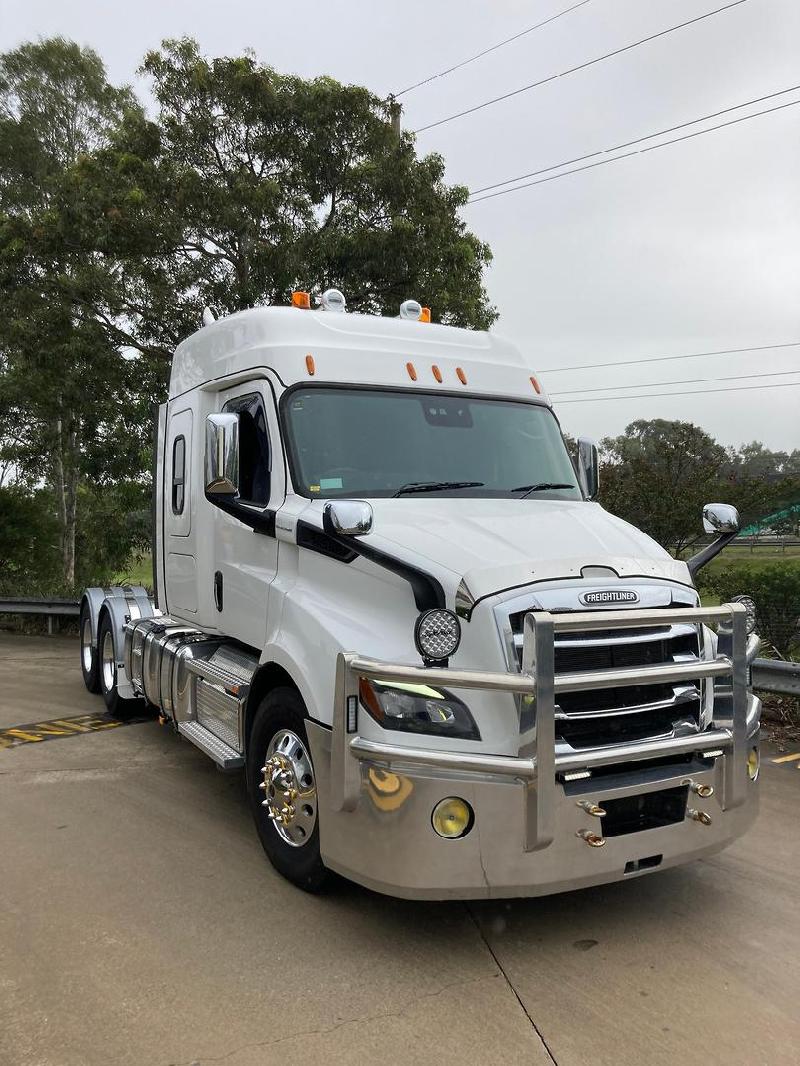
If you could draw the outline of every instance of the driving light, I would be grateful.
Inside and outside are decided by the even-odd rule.
[[[324,291],[320,299],[320,305],[323,311],[344,313],[346,309],[345,297],[340,290],[332,288]]]
[[[460,642],[461,632],[460,623],[456,615],[449,610],[436,608],[423,612],[418,618],[415,625],[414,638],[417,649],[424,660],[436,662],[445,661],[457,651]]]
[[[406,320],[419,321],[423,310],[419,302],[412,299],[403,302],[400,307],[400,318]]]
[[[471,829],[474,820],[474,816],[471,806],[465,801],[456,797],[451,797],[438,802],[433,810],[431,819],[434,830],[440,836],[447,839],[455,839],[465,836]]]
[[[757,609],[754,601],[751,597],[744,595],[740,595],[732,598],[730,602],[742,604],[746,610],[746,630],[748,635],[752,634],[755,630]]]
[[[460,739],[480,740],[481,736],[473,717],[464,703],[447,691],[425,685],[383,681],[370,681],[361,677],[359,684],[359,697],[364,708],[383,728]]]
[[[753,747],[748,755],[747,762],[747,769],[748,775],[751,781],[754,781],[758,778],[760,766],[760,758],[758,748]]]

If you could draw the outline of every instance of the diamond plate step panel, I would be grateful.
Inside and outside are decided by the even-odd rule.
[[[244,757],[202,725],[196,722],[179,722],[178,731],[213,760],[222,770],[229,771],[243,767],[245,762]]]

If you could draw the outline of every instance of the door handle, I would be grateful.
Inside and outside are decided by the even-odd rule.
[[[215,571],[213,584],[214,592],[214,599],[217,611],[220,612],[223,610],[223,578],[222,571]]]

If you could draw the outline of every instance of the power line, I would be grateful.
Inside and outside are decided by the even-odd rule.
[[[473,113],[557,79],[564,77],[602,62],[647,43],[709,18],[740,5],[749,0],[732,0],[732,2],[706,13],[668,28],[556,74],[554,74],[444,118],[415,130],[417,134]]]
[[[648,357],[640,359],[619,361],[597,364],[587,364],[545,369],[536,372],[540,373],[552,373],[588,369],[602,369],[619,366],[629,366],[653,362],[671,361],[712,356],[771,350],[800,346],[800,341],[767,345],[746,347],[735,349],[699,352],[680,355]]]
[[[682,384],[707,384],[719,382],[762,378],[776,376],[788,376],[800,374],[800,368],[794,370],[775,372],[765,372],[754,374],[731,375],[714,378],[688,379],[647,383],[639,383],[631,385],[616,385],[593,388],[566,390],[562,392],[551,393],[552,396],[567,396],[585,393],[607,392],[615,389],[619,391],[640,388],[651,388],[677,385]]]
[[[591,0],[581,0],[581,1],[522,31],[438,73],[432,75],[392,95],[395,99],[433,81],[443,77],[503,47],[583,6],[587,5]]]
[[[683,135],[661,143],[601,160],[597,162],[563,171],[557,174],[520,185],[490,193],[485,196],[477,197],[468,201],[470,205],[552,181],[581,172],[652,151],[709,133],[800,104],[800,99],[744,116],[692,133]]]
[[[781,387],[793,387],[800,386],[800,382],[783,382],[774,384],[749,386],[737,386],[730,388],[713,389],[700,391],[690,390],[676,391],[672,392],[628,395],[624,397],[586,397],[582,399],[575,399],[559,401],[559,405],[587,402],[602,402],[616,400],[624,400],[646,398],[654,398],[678,396],[703,396],[714,393],[741,391],[753,391]]]
[[[601,155],[605,155],[666,134],[731,112],[736,110],[772,99],[800,89],[800,84],[740,103],[712,113],[658,131],[621,144],[589,153],[499,182],[469,191],[471,197],[519,181],[568,166]]]

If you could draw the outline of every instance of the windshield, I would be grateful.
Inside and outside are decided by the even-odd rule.
[[[543,405],[442,394],[315,386],[294,390],[287,396],[283,408],[290,463],[296,491],[311,498],[382,497],[414,494],[444,496],[582,499],[575,474],[554,415]]]

